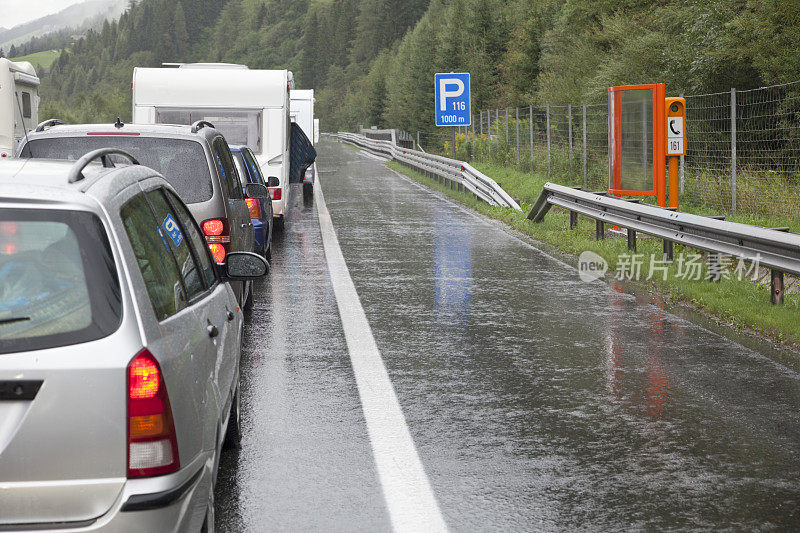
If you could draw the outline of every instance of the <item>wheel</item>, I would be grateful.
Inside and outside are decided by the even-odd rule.
[[[247,282],[247,293],[245,298],[244,305],[243,304],[244,309],[248,310],[252,309],[253,304],[254,300],[254,296],[253,283],[251,282]]]
[[[283,231],[283,230],[285,226],[285,220],[284,216],[279,216],[274,219],[273,230]]]
[[[313,197],[313,183],[311,182],[304,182],[303,185],[303,193],[304,199],[309,200]]]
[[[223,449],[238,449],[241,444],[241,416],[240,393],[240,385],[237,384],[237,388],[235,392],[229,417],[228,425],[224,442],[223,443]]]
[[[202,533],[213,533],[215,530],[215,519],[214,496],[214,491],[212,487],[206,512],[206,516],[203,524],[201,530]]]
[[[264,255],[267,260],[271,262],[272,258],[272,245],[270,242],[270,245],[266,250]]]

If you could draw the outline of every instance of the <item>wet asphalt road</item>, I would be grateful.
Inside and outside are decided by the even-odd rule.
[[[508,232],[385,168],[382,164],[329,140],[319,146],[321,183],[342,250],[418,452],[448,526],[453,530],[798,529],[800,523],[800,376],[759,353],[600,282],[583,284],[573,269],[550,258]],[[316,209],[295,194],[285,233],[277,238],[270,281],[261,284],[247,329],[242,367],[243,443],[241,450],[222,457],[217,492],[217,527],[223,531],[310,530],[385,531],[391,528],[322,247]]]

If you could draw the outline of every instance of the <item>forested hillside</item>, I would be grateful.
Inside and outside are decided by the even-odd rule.
[[[130,82],[133,66],[159,66],[162,62],[223,61],[246,63],[254,68],[291,68],[301,87],[318,89],[317,109],[325,129],[350,128],[362,124],[399,127],[414,131],[432,129],[433,73],[440,71],[470,71],[473,76],[474,108],[502,105],[554,104],[602,101],[608,85],[664,81],[670,94],[706,92],[800,80],[800,3],[769,0],[196,0],[140,0],[120,20],[79,42],[59,59],[43,84],[43,116],[57,115],[72,121],[103,120],[130,116]]]

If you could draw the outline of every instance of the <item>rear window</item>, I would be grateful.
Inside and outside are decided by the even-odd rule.
[[[75,160],[95,149],[110,147],[123,149],[138,159],[140,163],[161,173],[176,190],[185,203],[191,204],[207,201],[212,198],[213,189],[209,167],[205,152],[199,142],[191,140],[132,136],[117,136],[99,135],[97,136],[63,137],[35,139],[26,144],[19,157],[26,158],[34,157],[39,158]]]
[[[200,120],[208,121],[224,136],[229,144],[249,146],[256,153],[261,153],[262,135],[262,111],[250,111],[226,109],[180,109],[156,108],[156,124],[167,124],[190,125]]]
[[[92,214],[72,211],[24,210],[0,210],[0,353],[34,350],[77,344],[102,338],[116,331],[121,321],[121,294],[114,261],[106,234],[99,219]]]

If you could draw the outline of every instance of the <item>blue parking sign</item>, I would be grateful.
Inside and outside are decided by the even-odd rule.
[[[183,240],[183,236],[179,226],[178,225],[169,213],[164,221],[163,227],[176,246],[180,246]]]
[[[471,106],[470,73],[441,73],[435,74],[436,126],[471,126]]]

